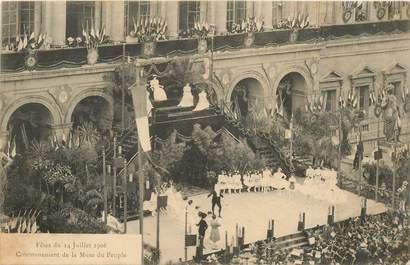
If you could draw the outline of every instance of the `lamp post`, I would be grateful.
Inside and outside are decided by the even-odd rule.
[[[103,167],[103,177],[102,181],[103,189],[104,210],[104,214],[103,219],[104,217],[104,223],[107,224],[108,205],[107,198],[107,190],[106,175],[107,177],[106,170],[106,161],[105,148],[104,146],[102,151]]]
[[[393,167],[393,171],[392,188],[392,207],[393,209],[395,205],[395,201],[396,179],[397,170],[396,169],[397,165],[396,160],[397,162],[397,133],[398,135],[397,128],[398,130],[397,126],[394,131],[394,160],[392,161]]]
[[[113,207],[112,212],[113,210],[113,215],[116,216],[116,190],[117,182],[116,180],[117,168],[115,163],[113,163],[113,197],[112,199],[113,203]],[[117,141],[116,137],[114,137],[113,152],[113,162],[115,161],[116,155]]]
[[[123,184],[122,182],[124,201],[124,210],[123,214],[124,220],[124,234],[128,233],[127,232],[128,211],[127,203],[128,199],[128,190],[127,192],[128,187],[127,168],[127,162],[125,158],[124,157],[123,164],[124,162],[123,179],[122,177]]]
[[[360,150],[359,159],[359,191],[359,195],[361,194],[362,184],[362,177],[363,173],[362,170],[362,166],[363,152],[364,151]],[[361,120],[359,120],[359,141],[358,146],[359,146],[364,149],[362,141],[362,129]]]
[[[379,141],[380,133],[380,117],[379,115],[377,122],[377,154],[376,171],[376,180],[375,195],[375,199],[376,203],[378,200],[378,196],[379,178],[379,164],[380,156],[379,158],[380,150],[380,145]]]

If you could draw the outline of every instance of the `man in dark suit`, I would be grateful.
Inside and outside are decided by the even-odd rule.
[[[214,214],[214,209],[216,204],[217,205],[219,209],[219,217],[221,217],[221,212],[222,208],[221,203],[221,197],[223,198],[222,192],[221,194],[220,192],[218,193],[215,189],[208,195],[208,199],[211,195],[212,197],[212,214]]]
[[[208,216],[204,213],[200,212],[199,215],[201,218],[201,219],[197,225],[198,227],[198,233],[200,245],[200,248],[204,248],[204,241],[205,233],[208,227],[208,225],[205,220],[205,217]]]

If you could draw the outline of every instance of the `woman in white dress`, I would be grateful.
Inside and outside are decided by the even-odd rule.
[[[242,189],[241,175],[240,175],[238,171],[236,171],[236,172],[233,176],[235,185],[235,189],[237,193],[240,193]]]
[[[159,84],[159,80],[155,77],[150,82],[151,89],[153,90],[154,100],[157,101],[163,101],[167,100],[167,96],[164,89],[163,90],[163,86]]]
[[[185,84],[187,85],[183,88],[183,95],[181,100],[179,104],[178,103],[178,107],[190,107],[194,105],[193,101],[193,97],[190,85],[189,84]]]
[[[199,111],[210,108],[209,107],[209,103],[207,98],[207,94],[205,90],[204,90],[198,94],[199,98],[198,102],[196,106],[193,111]]]
[[[247,188],[247,192],[250,192],[250,190],[253,186],[253,184],[251,180],[251,176],[249,172],[248,172],[246,173],[245,173],[243,177],[244,181],[244,186],[245,184]]]
[[[143,210],[146,211],[150,211],[152,216],[155,216],[156,212],[157,204],[157,193],[155,189],[151,194],[151,197],[149,201],[144,201],[143,204]]]

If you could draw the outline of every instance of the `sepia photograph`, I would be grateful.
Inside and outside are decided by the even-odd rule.
[[[182,1],[160,0],[100,0],[94,1],[60,0],[10,1],[0,0],[1,11],[0,84],[0,265],[202,265],[206,264],[335,265],[410,265],[410,1],[334,1],[200,0]]]

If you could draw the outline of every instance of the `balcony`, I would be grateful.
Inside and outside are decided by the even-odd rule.
[[[339,38],[366,35],[373,35],[408,32],[410,27],[410,20],[397,20],[395,21],[379,22],[323,26],[316,28],[307,28],[299,31],[294,43],[306,43],[320,41],[324,41]],[[213,37],[213,47],[214,51],[242,49],[247,47],[254,48],[290,44],[292,31],[287,29],[255,33],[251,45],[246,45],[247,34],[239,34],[221,35]],[[80,48],[70,48],[43,50],[36,51],[37,63],[29,70],[38,70],[36,71],[78,67],[87,64],[87,51],[85,47]],[[157,42],[155,50],[151,56],[159,57],[192,54],[198,53],[198,39],[181,39],[161,41]],[[103,46],[99,47],[99,58],[97,63],[115,63],[121,61],[123,53],[123,46],[125,46],[125,55],[135,57],[146,57],[143,51],[143,44],[139,43],[135,44],[118,44]],[[2,53],[0,57],[1,64],[0,73],[12,73],[24,71],[28,69],[25,62],[28,54],[27,50],[22,52]],[[211,37],[207,38],[208,49],[211,46]]]

